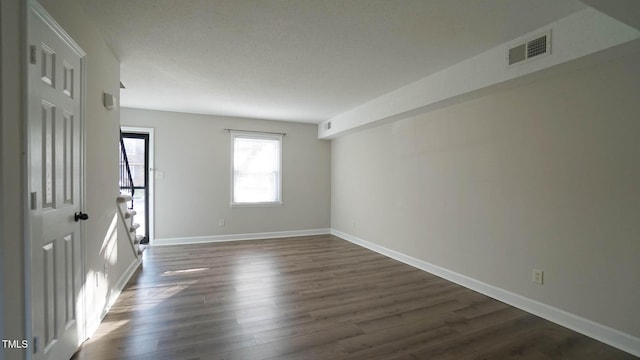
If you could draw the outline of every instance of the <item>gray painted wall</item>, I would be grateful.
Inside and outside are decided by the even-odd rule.
[[[534,83],[348,135],[332,141],[332,228],[433,264],[572,313],[638,337],[640,333],[640,316],[636,305],[640,303],[640,143],[640,67],[640,55],[636,54]],[[531,283],[532,268],[544,269],[546,283],[542,286]]]
[[[2,339],[14,339],[21,340],[25,338],[24,318],[25,314],[24,295],[23,228],[23,178],[22,173],[24,169],[21,152],[23,143],[22,135],[23,103],[23,73],[20,68],[24,61],[23,40],[23,0],[1,0],[0,5],[0,32],[1,56],[0,61],[1,69],[0,76],[1,98],[0,109],[1,113],[0,140],[0,250],[1,299]],[[25,353],[21,350],[0,348],[0,359],[22,359]]]
[[[317,139],[317,125],[271,121],[122,108],[121,113],[122,126],[154,127],[155,141],[155,168],[165,176],[155,178],[155,238],[159,239],[227,235],[317,229],[328,229],[330,220],[330,142]],[[283,205],[272,207],[230,207],[230,137],[225,128],[262,131],[283,132],[283,172],[282,189]],[[219,219],[225,219],[225,227],[219,227]]]

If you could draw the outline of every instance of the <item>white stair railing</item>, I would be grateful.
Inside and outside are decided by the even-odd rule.
[[[133,222],[136,211],[128,208],[127,203],[131,201],[132,197],[127,194],[122,194],[117,197],[117,206],[120,219],[123,223],[126,230],[129,242],[136,258],[139,258],[144,250],[144,247],[140,243],[144,238],[144,236],[135,234],[140,226],[139,224]]]

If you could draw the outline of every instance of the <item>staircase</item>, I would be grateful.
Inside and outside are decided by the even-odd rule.
[[[136,232],[140,225],[134,222],[134,216],[136,215],[136,211],[128,208],[127,204],[132,201],[131,195],[126,194],[122,194],[117,197],[117,206],[120,219],[124,224],[127,231],[129,242],[136,257],[139,258],[142,254],[146,246],[140,243],[144,240],[144,235],[137,235]]]

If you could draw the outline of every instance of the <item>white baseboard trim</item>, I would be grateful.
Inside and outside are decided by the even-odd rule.
[[[189,244],[220,242],[247,240],[252,240],[276,238],[281,238],[302,236],[319,235],[323,235],[330,234],[330,229],[327,228],[323,229],[315,229],[301,230],[257,233],[218,235],[193,237],[171,238],[165,238],[155,239],[153,242],[153,246]]]
[[[122,291],[137,269],[142,263],[141,259],[136,258],[129,266],[118,280],[114,285],[110,292],[109,297],[98,319],[90,324],[87,328],[87,338],[91,338],[113,305],[120,295]]]
[[[543,303],[539,302],[455,272],[370,242],[335,229],[330,229],[331,234],[358,245],[417,268],[458,284],[548,320],[590,337],[636,356],[640,356],[640,339],[631,335]]]

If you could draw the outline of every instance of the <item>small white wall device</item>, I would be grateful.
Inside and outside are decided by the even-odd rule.
[[[103,95],[103,103],[105,108],[110,111],[114,109],[116,106],[116,101],[115,97],[111,94],[104,92]]]

